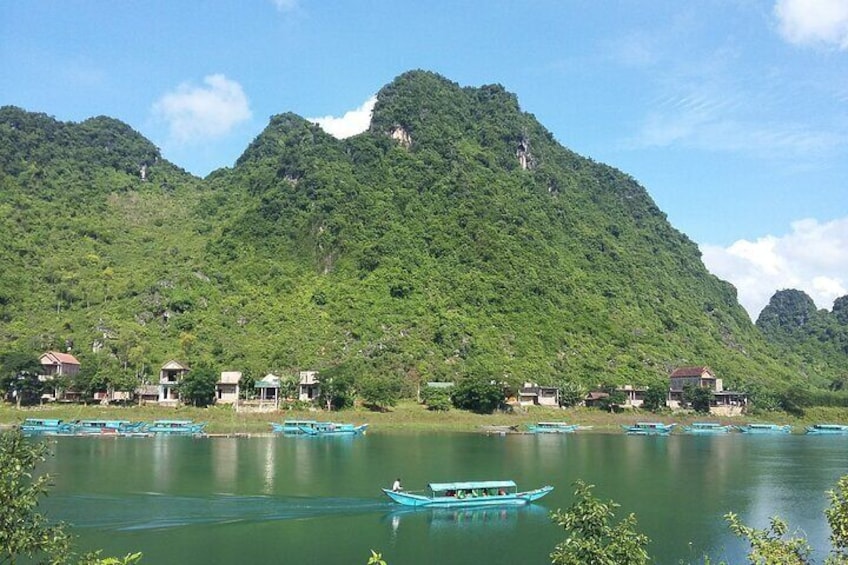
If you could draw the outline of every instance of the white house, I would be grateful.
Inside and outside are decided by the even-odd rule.
[[[239,398],[239,383],[242,377],[242,372],[238,371],[222,371],[216,387],[216,402],[222,404],[232,404],[237,402]]]
[[[298,400],[310,402],[315,401],[320,395],[320,385],[317,371],[301,371],[299,375],[298,396]]]
[[[159,391],[159,404],[175,405],[181,402],[176,388],[184,376],[189,372],[190,368],[186,365],[174,360],[170,360],[160,368]]]

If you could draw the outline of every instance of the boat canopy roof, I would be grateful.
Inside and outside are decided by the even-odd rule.
[[[445,483],[431,483],[428,485],[431,490],[437,492],[451,490],[462,490],[486,488],[486,489],[495,488],[516,488],[517,486],[515,482],[511,480],[503,480],[499,481],[472,481]]]
[[[537,425],[539,426],[543,426],[568,427],[575,426],[575,424],[571,424],[564,422],[549,421],[547,422],[538,422]]]
[[[153,425],[190,425],[194,423],[192,420],[155,420]]]

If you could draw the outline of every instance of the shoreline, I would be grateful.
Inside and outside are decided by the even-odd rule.
[[[654,413],[637,409],[628,409],[618,413],[610,413],[583,407],[561,409],[529,407],[513,412],[502,412],[481,415],[454,409],[444,412],[433,412],[413,401],[402,401],[395,407],[384,412],[371,411],[361,407],[329,412],[321,410],[283,410],[272,412],[237,412],[230,406],[215,406],[206,408],[145,406],[113,406],[62,404],[52,404],[18,409],[13,405],[0,403],[0,429],[19,424],[26,418],[56,418],[70,421],[82,419],[118,419],[134,421],[149,421],[161,419],[187,419],[206,423],[208,436],[271,435],[270,422],[278,422],[287,419],[308,419],[368,424],[370,433],[393,432],[452,432],[487,433],[486,427],[516,427],[516,433],[526,432],[527,425],[542,421],[561,421],[582,426],[592,426],[592,430],[582,430],[577,433],[598,433],[621,432],[621,425],[643,421],[673,423],[682,426],[696,421],[740,425],[751,423],[790,424],[796,433],[805,426],[817,423],[848,423],[848,408],[817,407],[809,408],[801,418],[782,412],[776,412],[734,417],[718,417],[686,411]],[[490,431],[489,435],[501,435],[500,431]]]

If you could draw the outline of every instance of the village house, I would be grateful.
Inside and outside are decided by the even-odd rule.
[[[297,397],[299,401],[313,402],[320,397],[320,385],[317,371],[300,371],[299,376],[298,393]]]
[[[531,406],[535,405],[553,407],[559,407],[560,403],[559,390],[557,387],[549,386],[541,386],[535,383],[526,382],[518,392],[518,401],[520,406]]]
[[[279,407],[280,398],[280,391],[281,385],[279,376],[269,373],[259,380],[255,382],[254,387],[259,403],[260,408],[269,404],[275,409]]]
[[[747,397],[745,393],[724,390],[722,379],[717,378],[708,366],[686,366],[675,369],[670,376],[670,381],[668,406],[673,409],[679,408],[684,404],[683,399],[684,388],[688,386],[695,388],[702,388],[709,389],[713,395],[710,412],[719,415],[728,416],[741,414],[747,404]]]
[[[179,395],[176,388],[183,378],[190,370],[189,366],[174,360],[170,360],[160,369],[159,390],[159,394],[158,403],[165,405],[177,405],[180,401]]]
[[[80,369],[80,363],[72,354],[53,351],[49,351],[38,357],[42,368],[38,380],[45,383],[53,381],[60,377],[72,377],[78,374]],[[42,395],[42,399],[47,400],[56,400],[62,397],[62,392],[57,386],[53,386]]]
[[[238,402],[239,398],[239,384],[242,377],[242,372],[238,371],[222,371],[216,387],[216,402],[220,404],[233,404]]]

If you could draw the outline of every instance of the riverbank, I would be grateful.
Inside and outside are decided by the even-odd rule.
[[[484,426],[513,426],[523,430],[529,424],[541,421],[562,421],[591,427],[594,432],[620,432],[620,425],[643,421],[656,421],[683,425],[696,421],[713,421],[740,425],[749,422],[767,422],[792,425],[796,432],[802,431],[804,426],[816,423],[848,423],[848,408],[817,407],[808,409],[802,419],[783,412],[776,412],[749,417],[719,418],[686,412],[656,414],[640,410],[626,410],[620,413],[610,413],[591,408],[558,409],[531,407],[515,411],[483,415],[453,409],[446,412],[434,412],[412,401],[405,401],[387,412],[376,412],[360,407],[336,412],[287,410],[261,413],[236,412],[231,406],[196,408],[187,406],[172,408],[152,405],[140,406],[115,406],[56,404],[18,409],[13,405],[0,403],[0,425],[15,425],[27,418],[57,418],[65,420],[90,419],[119,419],[135,421],[150,421],[160,419],[188,419],[207,422],[207,432],[211,434],[257,434],[270,432],[270,422],[288,419],[308,419],[341,421],[359,424],[368,423],[370,433],[401,431],[460,432],[480,432]]]

